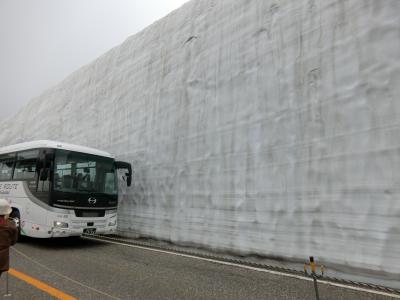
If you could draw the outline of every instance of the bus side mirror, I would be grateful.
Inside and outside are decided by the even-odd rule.
[[[131,186],[132,178],[132,174],[128,173],[126,173],[127,186],[129,186],[127,187]]]
[[[132,180],[132,167],[130,163],[126,162],[119,161],[115,161],[115,165],[116,169],[125,169],[129,172],[125,173],[126,177],[127,186],[131,186]]]

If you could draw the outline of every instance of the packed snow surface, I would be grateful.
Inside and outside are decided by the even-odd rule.
[[[258,254],[302,262],[312,255],[329,266],[374,274],[400,284],[400,15],[400,0],[313,1],[309,0],[194,0],[124,42],[29,103],[22,111],[0,125],[0,146],[36,139],[52,139],[106,150],[134,165],[134,185],[122,190],[119,211],[119,228],[123,234],[147,236],[183,244],[189,244],[244,254]]]

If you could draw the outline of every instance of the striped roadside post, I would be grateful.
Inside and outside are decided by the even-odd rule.
[[[325,266],[323,265],[317,265],[314,260],[314,258],[315,257],[311,256],[309,258],[309,263],[305,263],[304,266],[304,271],[306,276],[308,276],[309,275],[307,271],[307,270],[309,266],[311,270],[311,274],[310,274],[313,279],[314,286],[316,297],[317,300],[320,300],[319,295],[318,287],[317,282],[317,273],[316,271],[317,267],[320,268],[321,274],[321,276],[324,276],[325,268]]]
[[[316,299],[319,300],[320,300],[319,295],[317,283],[316,268],[315,262],[314,261],[314,257],[312,256],[309,258],[310,262],[311,272],[313,279],[315,292],[316,294]]]

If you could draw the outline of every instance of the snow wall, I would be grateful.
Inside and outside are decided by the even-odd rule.
[[[372,276],[368,281],[385,280],[392,286],[400,286],[400,7],[399,0],[308,1],[272,0],[194,0],[129,39],[33,100],[14,117],[0,125],[0,145],[36,139],[50,139],[96,147],[116,154],[118,158],[132,162],[134,167],[134,185],[122,193],[119,211],[119,228],[124,235],[137,235],[243,254],[259,254],[303,263],[312,254],[327,265],[352,274],[357,278]]]

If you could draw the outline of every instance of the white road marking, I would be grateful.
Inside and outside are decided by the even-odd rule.
[[[231,266],[247,269],[255,271],[268,273],[276,275],[294,278],[306,281],[313,281],[313,279],[305,277],[287,273],[248,266],[227,262],[225,262],[208,258],[204,258],[187,254],[177,253],[170,251],[165,250],[155,249],[149,247],[133,245],[120,242],[98,239],[94,237],[89,237],[85,236],[82,238],[89,239],[119,245],[135,248],[156,252],[195,259],[205,261]],[[393,294],[391,293],[372,290],[359,287],[355,287],[337,283],[330,282],[322,280],[318,280],[318,283],[349,289],[368,293],[391,297],[398,299],[400,299],[400,295]]]

